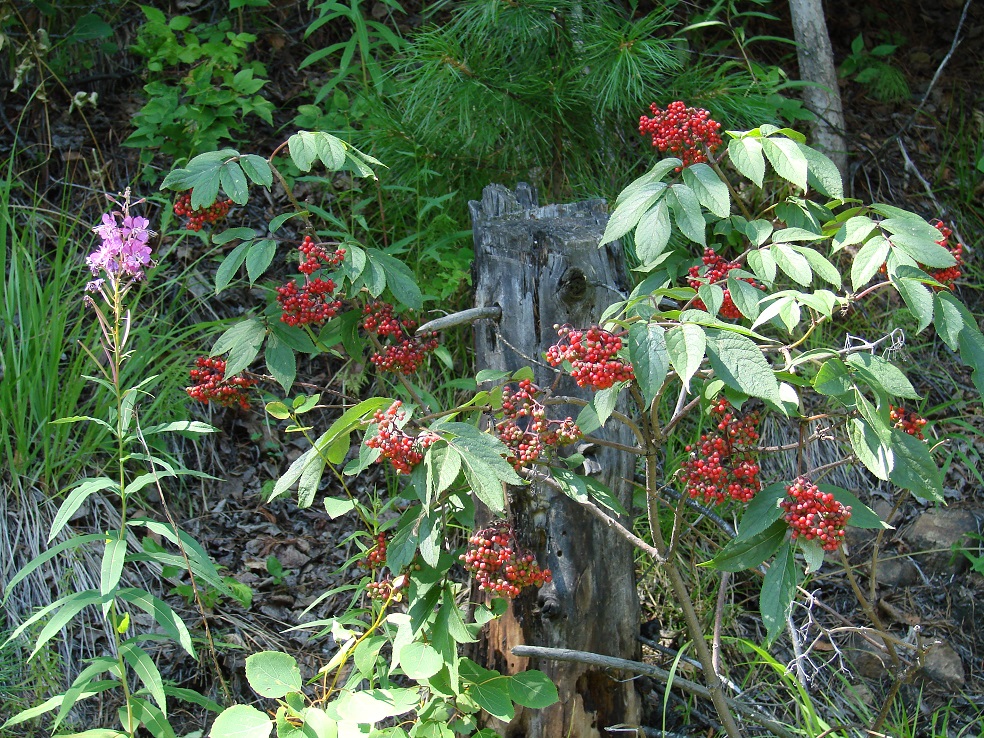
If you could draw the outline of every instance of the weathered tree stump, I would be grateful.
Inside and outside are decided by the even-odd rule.
[[[542,711],[520,710],[505,731],[506,736],[574,738],[603,735],[603,728],[618,723],[638,724],[640,704],[633,681],[617,681],[612,673],[578,664],[535,662],[512,655],[510,648],[522,644],[569,648],[638,660],[639,601],[636,594],[632,547],[566,495],[538,483],[531,488],[510,489],[510,511],[519,542],[553,572],[553,582],[536,593],[526,592],[512,602],[507,614],[492,623],[477,650],[477,660],[510,675],[535,667],[550,675],[559,687],[560,703]],[[477,307],[499,306],[502,319],[475,323],[476,366],[480,369],[514,370],[532,365],[538,385],[549,388],[559,375],[542,361],[543,351],[558,340],[554,324],[586,327],[597,322],[604,308],[626,294],[628,283],[622,251],[618,243],[598,248],[608,217],[604,200],[538,207],[535,190],[521,183],[514,193],[499,184],[486,187],[481,201],[470,201],[475,247],[474,277]],[[599,479],[615,493],[627,510],[631,506],[633,455],[595,445],[582,450]],[[612,420],[592,435],[632,445],[631,432]],[[565,376],[553,394],[590,398],[590,393]],[[559,405],[551,417],[577,416],[577,408]]]

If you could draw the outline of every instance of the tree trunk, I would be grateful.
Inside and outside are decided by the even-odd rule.
[[[813,126],[814,144],[833,160],[843,176],[847,174],[847,147],[844,135],[846,129],[833,54],[821,0],[789,0],[794,37],[797,44],[797,53],[801,79],[813,83],[803,90],[804,106],[818,117]]]
[[[510,675],[535,667],[549,674],[558,686],[561,702],[542,711],[520,710],[503,735],[530,738],[587,738],[601,735],[604,728],[617,723],[639,724],[640,702],[632,681],[619,681],[606,671],[577,664],[532,661],[512,655],[511,647],[522,644],[571,648],[630,659],[638,659],[639,604],[635,589],[633,548],[570,498],[541,484],[510,491],[510,512],[519,543],[552,571],[553,581],[535,593],[529,590],[512,602],[504,617],[492,622],[478,648],[476,660]],[[514,370],[532,365],[540,387],[550,387],[559,375],[542,361],[543,351],[557,340],[556,323],[582,328],[597,322],[604,308],[626,294],[628,282],[621,248],[617,243],[598,248],[608,217],[603,199],[538,208],[534,189],[522,183],[514,193],[497,184],[485,188],[482,200],[470,202],[476,255],[474,267],[476,307],[499,306],[502,319],[475,324],[476,365],[480,369]],[[627,510],[631,505],[634,456],[605,447],[580,448],[588,459],[586,466],[615,493]],[[633,445],[632,433],[612,419],[593,435]],[[565,375],[553,394],[591,398]],[[551,405],[549,417],[577,416],[577,408]]]

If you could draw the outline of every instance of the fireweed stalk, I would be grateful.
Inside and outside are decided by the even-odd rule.
[[[81,346],[92,358],[111,387],[115,401],[115,422],[118,447],[117,460],[117,478],[120,495],[120,526],[116,544],[125,554],[127,535],[127,504],[126,445],[129,425],[134,411],[137,388],[123,390],[121,386],[121,370],[128,357],[126,347],[130,334],[132,317],[130,309],[125,306],[125,298],[135,284],[145,277],[144,269],[152,265],[149,239],[154,235],[146,218],[131,214],[131,207],[142,202],[131,203],[131,193],[128,187],[119,200],[108,197],[115,208],[104,214],[100,224],[92,229],[100,238],[100,245],[85,259],[94,279],[86,285],[85,301],[94,311],[101,327],[102,336],[100,344],[106,362],[100,361],[86,346]],[[121,647],[123,634],[127,631],[128,619],[125,615],[121,617],[114,596],[104,611],[109,619],[115,643],[116,657],[121,676],[127,672]],[[127,714],[126,727],[134,726],[133,703],[127,678],[121,678],[120,683],[124,694]]]

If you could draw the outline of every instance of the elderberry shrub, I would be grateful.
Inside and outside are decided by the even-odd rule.
[[[198,368],[190,370],[190,375],[193,385],[186,388],[187,394],[193,399],[206,403],[213,401],[222,406],[227,407],[239,406],[242,410],[248,410],[250,406],[247,390],[257,384],[257,380],[249,377],[242,373],[229,378],[225,377],[226,362],[222,358],[212,357],[198,357],[195,363]]]

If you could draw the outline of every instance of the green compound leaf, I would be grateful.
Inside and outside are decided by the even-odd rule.
[[[250,247],[246,259],[247,273],[252,285],[268,269],[276,253],[277,245],[272,239],[263,239],[254,242]]]
[[[775,559],[767,571],[762,586],[760,597],[760,611],[767,630],[767,642],[772,643],[785,626],[791,610],[799,578],[799,572],[795,560],[794,551],[791,544],[787,541],[779,549]]]
[[[262,696],[273,698],[284,697],[288,692],[299,691],[303,688],[303,683],[296,659],[288,654],[274,651],[265,651],[246,657],[246,675],[251,687]]]
[[[210,738],[268,738],[273,727],[273,721],[264,713],[250,705],[235,705],[226,709],[218,716],[213,724],[209,733]]]
[[[876,355],[864,352],[859,352],[847,356],[847,364],[854,368],[860,377],[874,389],[880,389],[892,396],[915,400],[919,401],[920,397],[904,373],[892,363],[883,358]]]

